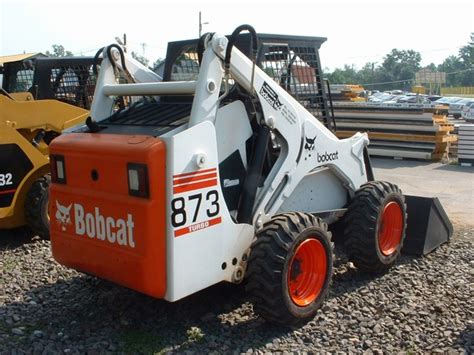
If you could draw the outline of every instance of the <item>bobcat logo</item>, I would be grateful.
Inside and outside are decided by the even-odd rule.
[[[314,150],[315,146],[315,140],[317,136],[316,135],[313,139],[306,137],[305,138],[306,143],[305,144],[304,148],[307,150],[311,151]]]
[[[71,224],[70,212],[72,205],[72,204],[66,207],[61,205],[56,199],[56,201],[57,210],[55,216],[58,224],[60,225],[63,232],[66,231],[66,227],[70,224]]]

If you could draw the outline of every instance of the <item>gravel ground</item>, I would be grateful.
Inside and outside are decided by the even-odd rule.
[[[0,353],[100,353],[106,352],[147,353],[172,351],[181,352],[283,352],[288,351],[337,352],[441,352],[474,353],[474,244],[474,229],[457,225],[455,234],[450,244],[423,258],[403,256],[398,264],[386,275],[375,277],[359,273],[341,256],[337,258],[333,286],[328,299],[313,321],[300,328],[275,327],[255,316],[241,287],[223,284],[213,287],[173,304],[151,298],[60,266],[51,257],[49,242],[14,236],[0,236]]]

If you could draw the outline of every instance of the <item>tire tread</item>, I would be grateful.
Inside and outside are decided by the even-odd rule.
[[[289,312],[283,298],[278,296],[283,293],[282,275],[287,257],[291,250],[293,244],[299,235],[308,228],[313,227],[319,228],[321,232],[327,238],[331,249],[331,258],[327,261],[332,263],[333,247],[330,240],[331,234],[322,220],[310,214],[295,212],[291,212],[274,216],[259,232],[255,241],[252,246],[248,264],[246,289],[254,306],[254,311],[270,322],[288,325],[298,324],[307,320],[307,318],[297,318]],[[331,264],[328,286],[331,280],[332,268]]]
[[[47,174],[34,181],[30,189],[27,194],[25,202],[25,218],[28,225],[34,234],[39,236],[43,239],[49,239],[49,225],[45,224],[42,217],[44,212],[42,201],[46,195],[48,198],[48,191],[51,181],[50,175]]]
[[[394,184],[383,181],[372,181],[362,185],[349,205],[348,210],[344,218],[345,232],[345,249],[349,259],[361,270],[368,272],[382,273],[389,269],[395,262],[399,255],[404,242],[406,227],[406,207],[401,190]],[[401,242],[396,252],[386,260],[381,260],[376,249],[376,237],[377,224],[380,212],[387,198],[397,195],[403,204],[402,209],[404,216],[404,223]]]

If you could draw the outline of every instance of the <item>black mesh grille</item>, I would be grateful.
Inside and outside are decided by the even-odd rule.
[[[17,77],[16,81],[15,92],[24,92],[28,91],[31,87],[33,82],[33,79],[34,71],[30,69],[24,69],[26,70],[21,70],[17,72]]]
[[[54,97],[58,100],[82,107],[89,108],[92,101],[96,82],[96,79],[92,71],[91,65],[80,65],[76,66],[63,66],[51,69],[50,82],[51,87]]]
[[[28,92],[33,85],[34,73],[31,62],[27,62],[9,63],[6,66],[6,72],[5,74],[8,78],[8,80],[4,80],[5,89],[10,93],[21,92]]]
[[[325,94],[322,85],[318,49],[306,41],[304,45],[293,45],[291,39],[287,42],[275,43],[262,43],[259,48],[258,65],[271,77],[306,108],[310,112],[319,119],[323,120],[327,115],[325,101]],[[174,53],[176,58],[172,64],[170,70],[168,77],[170,81],[193,80],[197,80],[199,72],[198,56],[196,49],[197,45],[187,45],[182,47],[178,53]]]
[[[190,81],[197,80],[199,72],[199,65],[197,52],[195,47],[191,47],[184,51],[177,57],[172,66],[171,70],[170,81]]]
[[[259,66],[282,87],[304,106],[308,110],[315,116],[319,118],[325,116],[324,107],[324,96],[321,84],[322,79],[319,72],[318,54],[314,47],[306,47],[286,45],[263,45],[263,52],[260,56]]]

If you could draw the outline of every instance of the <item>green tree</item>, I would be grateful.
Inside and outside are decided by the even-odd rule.
[[[379,65],[375,62],[368,62],[359,70],[355,70],[353,66],[346,65],[342,68],[337,68],[331,72],[325,68],[325,76],[334,84],[362,84],[371,89],[387,90],[394,89],[410,89],[415,77],[415,73],[421,69],[421,54],[413,50],[402,50],[394,49],[383,58],[383,62]],[[466,46],[461,47],[457,55],[451,55],[444,60],[438,67],[433,62],[424,67],[433,71],[447,72],[447,86],[474,86],[474,33],[470,33],[470,40]]]
[[[474,32],[470,34],[470,42],[459,50],[459,57],[460,59],[466,67],[471,67],[474,63]]]
[[[428,69],[432,71],[437,71],[437,66],[433,63],[431,63],[423,68]]]
[[[464,69],[463,63],[461,61],[458,56],[452,55],[444,59],[443,63],[438,66],[438,71],[448,73],[446,80],[446,86],[459,86],[462,80],[463,73],[462,72]]]
[[[470,40],[468,44],[464,47],[460,48],[458,57],[460,61],[463,72],[458,74],[463,74],[459,79],[459,85],[464,86],[474,86],[474,33],[470,33]]]
[[[74,56],[72,52],[65,50],[64,46],[56,44],[53,44],[52,47],[52,52],[48,51],[46,51],[45,55],[52,57],[67,57]]]
[[[377,67],[375,62],[367,62],[362,68],[362,69],[358,71],[357,75],[359,78],[359,82],[357,83],[364,84],[369,84],[376,83],[379,79],[380,75],[381,75],[379,67]]]
[[[335,69],[332,73],[329,73],[326,75],[330,82],[336,84],[352,84],[357,83],[359,79],[357,75],[357,72],[354,68],[354,67],[346,64],[343,69],[338,69],[340,68]]]
[[[387,84],[389,89],[403,87],[407,90],[411,85],[416,72],[420,70],[421,55],[419,52],[412,50],[404,50],[392,49],[392,51],[385,56],[381,68],[383,71],[385,79],[384,81],[402,81],[406,80],[406,82],[399,83]]]

